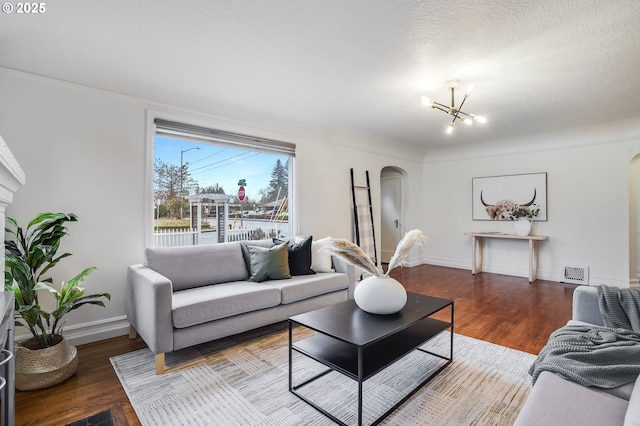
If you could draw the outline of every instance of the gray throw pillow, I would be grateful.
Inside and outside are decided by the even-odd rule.
[[[249,245],[262,247],[269,248],[273,247],[275,245],[272,239],[265,239],[261,240],[240,241],[243,258],[248,272],[250,269],[250,261],[248,249]]]
[[[249,255],[249,271],[250,275],[249,280],[256,282],[261,282],[269,279],[274,280],[291,278],[288,260],[288,242],[269,248],[248,245],[247,248]]]

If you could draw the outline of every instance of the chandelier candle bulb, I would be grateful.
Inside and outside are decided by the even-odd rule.
[[[458,119],[470,126],[475,120],[481,123],[486,123],[486,118],[462,111],[462,108],[474,87],[473,83],[469,84],[464,94],[464,96],[459,106],[455,107],[455,88],[459,87],[459,83],[456,79],[451,81],[447,82],[450,91],[451,99],[450,107],[432,100],[426,96],[421,97],[422,102],[425,107],[429,107],[440,110],[454,117],[446,129],[446,134],[451,134],[453,131],[453,127]]]

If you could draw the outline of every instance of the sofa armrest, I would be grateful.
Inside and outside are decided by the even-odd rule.
[[[141,264],[129,266],[127,272],[127,316],[129,321],[146,343],[154,354],[173,351],[172,295],[172,284],[170,280],[153,270]]]
[[[591,324],[603,326],[604,324],[602,316],[599,308],[597,288],[586,286],[580,286],[575,289],[573,294],[572,319],[579,321],[586,322]]]
[[[625,417],[624,426],[640,426],[640,376],[638,376],[629,399],[629,403]]]
[[[348,294],[349,299],[353,299],[353,296],[355,288],[355,266],[351,265],[337,257],[332,255],[332,261],[334,269],[338,272],[344,273],[348,275],[349,279],[349,283]]]
[[[622,425],[627,407],[627,401],[593,387],[586,387],[562,378],[555,374],[544,370],[540,375],[517,417],[513,426],[567,425]]]

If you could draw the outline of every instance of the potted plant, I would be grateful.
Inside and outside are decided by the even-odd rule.
[[[69,312],[87,304],[105,307],[102,297],[110,300],[110,293],[87,295],[80,285],[95,268],[90,266],[66,282],[63,281],[59,290],[52,287],[53,281],[51,277],[44,277],[61,260],[71,253],[57,254],[62,238],[67,235],[66,223],[78,221],[77,215],[58,213],[39,213],[29,223],[24,231],[14,218],[7,218],[6,235],[10,238],[5,241],[5,290],[14,292],[16,315],[16,325],[28,328],[33,337],[16,344],[16,389],[27,390],[43,388],[62,382],[73,375],[77,367],[77,350],[61,336],[64,325],[63,317]],[[42,308],[39,299],[41,290],[50,293],[56,300],[55,308],[49,312]]]
[[[532,226],[531,221],[539,214],[540,208],[537,204],[533,204],[530,206],[524,206],[516,205],[514,209],[511,213],[510,219],[517,222],[514,225],[515,234],[524,236],[529,234]]]

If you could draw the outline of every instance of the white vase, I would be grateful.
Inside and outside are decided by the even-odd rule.
[[[369,313],[386,315],[395,313],[401,310],[407,302],[407,294],[405,289],[402,284],[393,278],[386,276],[371,276],[363,280],[355,287],[354,298],[356,303],[359,308]]]
[[[516,234],[516,235],[525,236],[530,234],[532,224],[530,220],[526,218],[519,218],[518,220],[514,222],[514,230]]]

